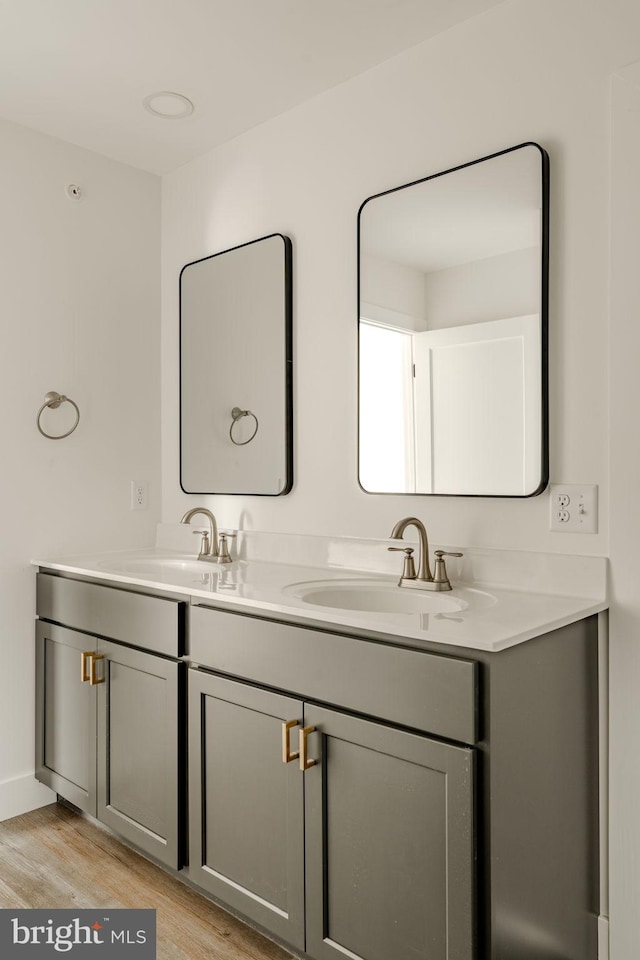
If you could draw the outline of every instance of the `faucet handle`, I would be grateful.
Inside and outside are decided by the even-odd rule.
[[[220,532],[219,537],[217,563],[228,563],[232,562],[232,558],[229,553],[227,542],[228,538],[235,538],[236,534],[234,533]]]
[[[202,540],[201,539],[200,551],[198,559],[202,559],[204,557],[208,555],[210,547],[209,536],[209,532],[206,530],[192,530],[193,534],[201,536]]]
[[[434,574],[433,579],[435,583],[446,584],[445,589],[449,589],[450,585],[443,557],[447,556],[454,557],[463,557],[463,553],[459,552],[449,552],[441,550],[435,550],[434,554],[436,558],[434,568]]]
[[[404,557],[403,570],[400,582],[404,580],[416,580],[416,571],[413,556],[414,548],[410,547],[387,547],[388,551],[393,552],[402,552],[406,555]]]

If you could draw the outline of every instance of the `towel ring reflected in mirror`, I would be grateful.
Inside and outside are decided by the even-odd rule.
[[[257,416],[251,410],[244,410],[236,406],[231,410],[232,422],[229,431],[229,435],[232,442],[236,445],[246,445],[254,439],[258,431],[259,424]],[[253,418],[255,424],[252,434],[245,440],[239,440],[234,437],[234,429],[242,418],[249,417]]]
[[[44,402],[38,411],[36,418],[36,424],[39,431],[46,438],[55,440],[67,437],[75,430],[78,425],[80,417],[80,412],[77,404],[70,398],[55,391],[50,391],[45,395]],[[41,424],[41,417],[44,410],[48,408],[53,409],[57,409],[65,402],[71,404],[75,411],[75,420],[72,426],[64,433],[55,435],[47,433],[43,428]]]

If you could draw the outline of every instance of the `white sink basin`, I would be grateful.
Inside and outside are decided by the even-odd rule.
[[[394,582],[371,580],[327,580],[293,583],[284,588],[283,593],[313,605],[360,612],[404,614],[427,613],[452,613],[469,609],[478,609],[491,606],[498,601],[493,595],[474,588],[459,587],[450,592],[432,592],[400,587]]]

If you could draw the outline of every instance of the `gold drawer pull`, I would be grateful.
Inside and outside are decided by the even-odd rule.
[[[316,726],[308,726],[301,729],[299,733],[299,744],[300,770],[304,771],[317,764],[317,760],[309,760],[307,756],[307,741],[310,734],[316,731]]]
[[[89,681],[91,686],[97,685],[105,682],[104,677],[100,678],[97,678],[95,669],[96,661],[100,660],[104,660],[104,655],[98,654],[90,654],[90,672]]]
[[[282,722],[282,762],[285,764],[299,758],[299,753],[290,751],[289,731],[299,725],[299,721],[294,720]]]
[[[90,660],[93,655],[92,651],[85,651],[81,653],[81,682],[86,682],[90,680],[89,674],[87,670],[87,661]]]

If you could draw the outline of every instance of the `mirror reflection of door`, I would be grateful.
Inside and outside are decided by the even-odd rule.
[[[359,220],[359,479],[367,492],[418,493],[526,497],[542,491],[547,481],[546,355],[548,159],[536,144],[528,144],[369,199],[361,208]]]
[[[416,436],[424,439],[415,447],[419,452],[416,465],[416,491],[454,490],[462,494],[494,494],[498,488],[522,496],[537,485],[539,472],[540,424],[536,416],[540,378],[538,329],[539,317],[535,315],[506,319],[414,334]]]

